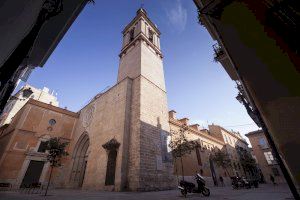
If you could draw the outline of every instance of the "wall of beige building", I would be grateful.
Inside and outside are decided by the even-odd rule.
[[[229,131],[222,127],[217,125],[211,124],[213,125],[208,125],[209,130],[211,134],[221,139],[225,143],[224,147],[226,150],[231,161],[232,166],[231,170],[233,171],[232,175],[241,176],[245,176],[247,175],[243,168],[242,167],[237,150],[238,146],[246,150],[250,153],[250,150],[247,143],[243,137],[238,133],[233,131]]]
[[[219,177],[222,176],[226,185],[229,185],[231,182],[230,177],[235,175],[233,168],[229,167],[226,170],[218,166],[213,162],[209,158],[211,154],[218,150],[227,151],[226,147],[226,143],[224,142],[222,137],[217,137],[216,133],[214,134],[206,129],[201,128],[198,124],[189,125],[189,118],[177,119],[176,116],[176,112],[172,110],[169,113],[169,120],[171,132],[172,133],[171,140],[177,138],[180,128],[184,125],[189,126],[185,134],[186,138],[190,141],[197,141],[200,145],[200,147],[192,151],[191,154],[187,154],[183,156],[181,162],[181,158],[177,158],[174,162],[174,175],[178,176],[179,181],[184,173],[185,179],[195,182],[194,181],[194,177],[196,173],[202,174],[205,178],[209,185],[214,185],[213,176],[212,178],[214,172],[215,176],[215,181],[220,185]],[[183,173],[182,172],[182,165],[183,167]]]
[[[271,148],[262,130],[257,130],[259,131],[254,131],[247,134],[246,135],[249,139],[252,146],[253,153],[260,169],[264,177],[264,179],[267,183],[271,183],[270,179],[270,175],[271,175],[275,178],[275,182],[280,183],[286,183],[286,181],[278,164],[276,161]]]

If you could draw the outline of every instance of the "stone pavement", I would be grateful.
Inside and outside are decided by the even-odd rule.
[[[61,189],[59,190],[49,190],[49,196],[45,197],[40,194],[26,194],[12,191],[0,192],[0,199],[3,200],[107,200],[105,199],[112,200],[167,200],[186,199],[181,196],[179,191],[175,190],[152,192],[105,192],[93,191],[73,190],[69,190]],[[276,186],[264,184],[259,186],[261,187],[254,189],[247,189],[233,190],[229,187],[211,187],[211,193],[210,197],[205,197],[201,195],[197,194],[189,194],[187,198],[191,200],[194,199],[228,200],[272,200],[277,200],[294,199],[291,194],[287,185],[280,185]]]

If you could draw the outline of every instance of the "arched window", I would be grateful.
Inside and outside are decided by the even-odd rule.
[[[132,28],[129,33],[130,35],[130,42],[133,41],[134,37],[134,28]]]
[[[153,44],[154,39],[153,41],[154,33],[150,28],[149,30],[149,37],[150,43],[151,41]]]

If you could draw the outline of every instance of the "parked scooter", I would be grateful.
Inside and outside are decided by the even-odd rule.
[[[244,183],[241,179],[240,177],[231,177],[232,181],[232,188],[235,189],[239,189],[244,187]]]
[[[195,179],[197,183],[198,187],[195,186],[195,184],[187,181],[181,180],[179,185],[178,187],[180,190],[182,195],[185,197],[187,196],[187,193],[201,193],[205,196],[209,196],[210,194],[210,190],[206,187],[205,186],[205,181],[203,177],[199,174],[197,173],[195,177]]]
[[[257,181],[251,181],[247,179],[244,177],[240,178],[242,177],[231,177],[232,181],[232,188],[234,189],[238,189],[243,188],[250,189],[252,185],[256,188],[258,187],[258,185]]]
[[[244,188],[249,189],[251,188],[251,185],[249,181],[244,177],[242,177],[241,180]]]

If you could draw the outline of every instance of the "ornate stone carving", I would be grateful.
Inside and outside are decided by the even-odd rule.
[[[120,145],[120,143],[114,138],[112,139],[106,143],[102,145],[103,148],[107,150],[118,149]]]
[[[89,126],[93,118],[93,115],[95,110],[95,106],[93,105],[91,105],[84,113],[83,119],[83,123],[82,123],[84,128],[90,127]]]

